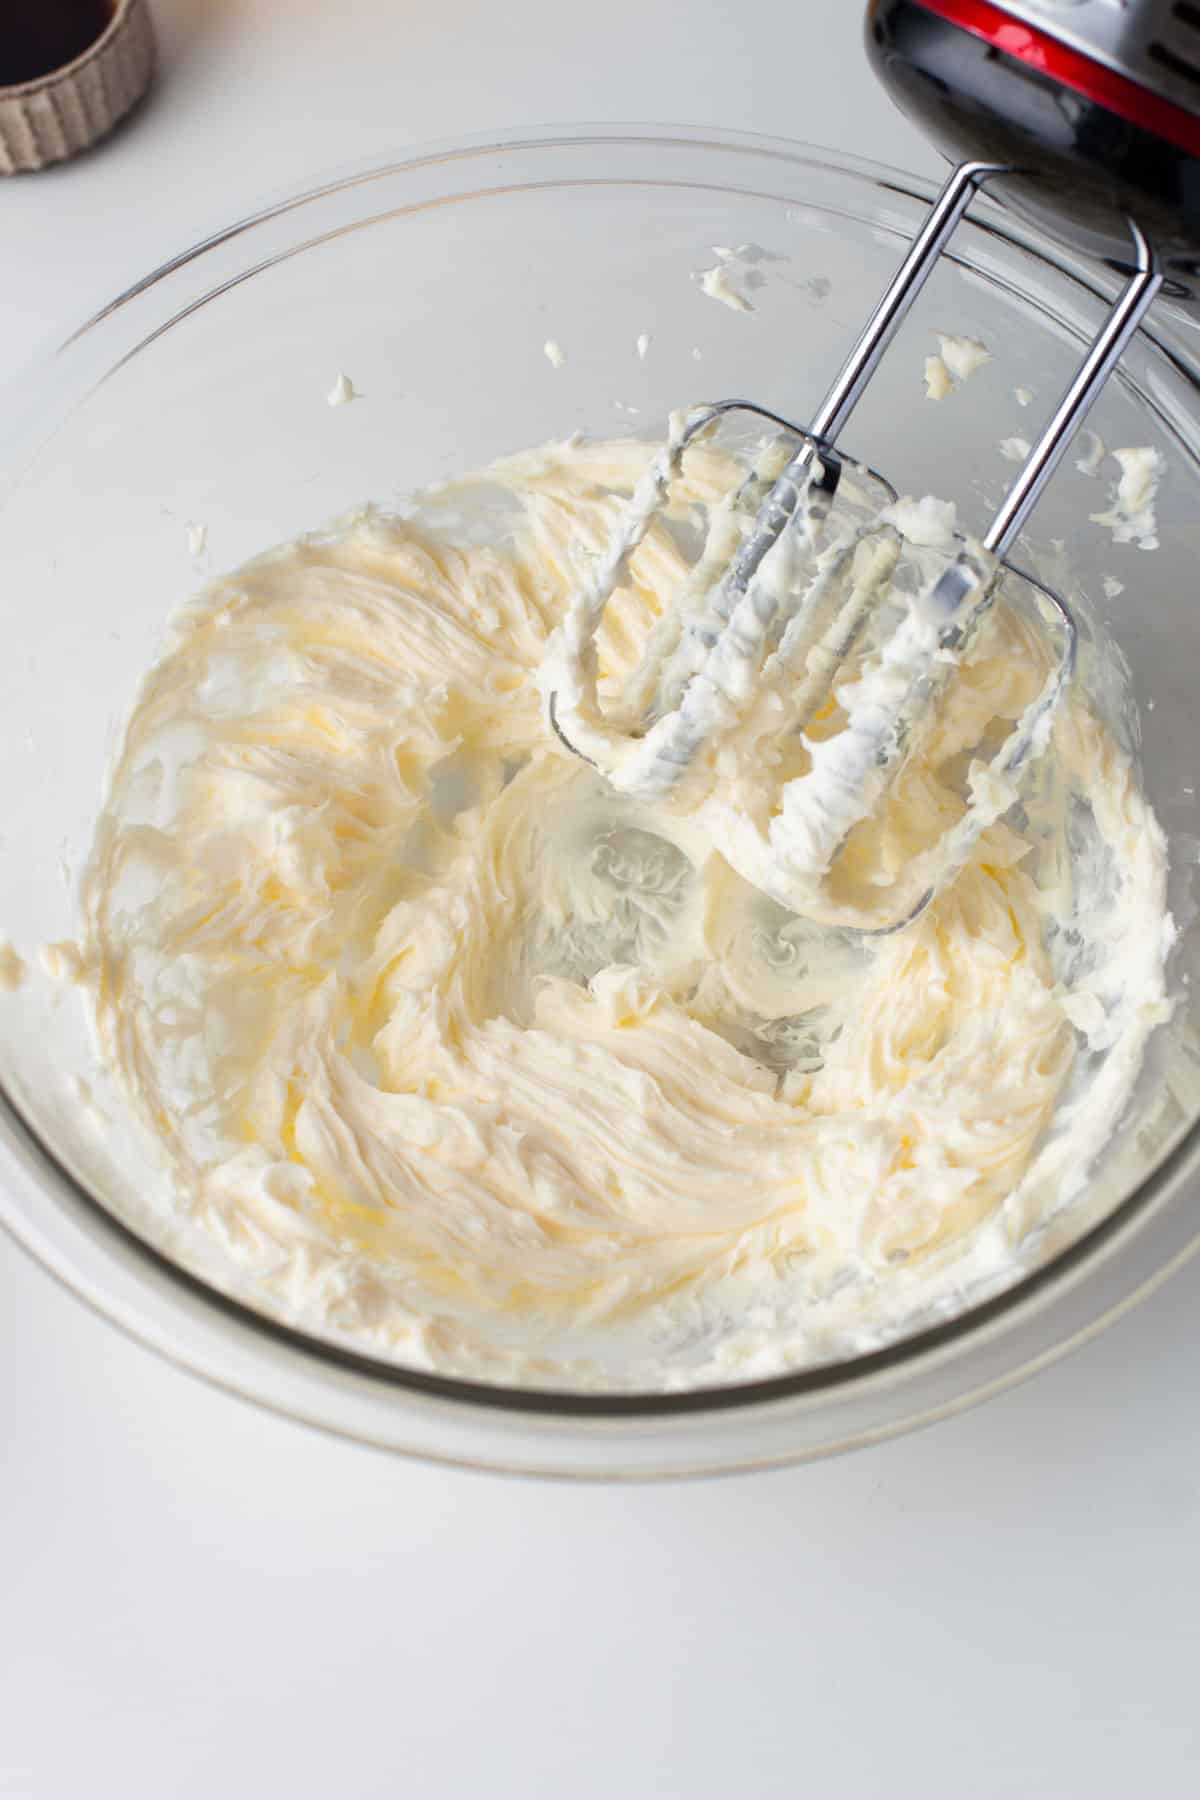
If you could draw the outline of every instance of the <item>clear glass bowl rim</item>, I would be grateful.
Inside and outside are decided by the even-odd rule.
[[[145,1241],[75,1178],[0,1086],[0,1221],[20,1246],[89,1306],[132,1337],[217,1386],[339,1436],[435,1461],[528,1474],[636,1479],[777,1466],[868,1443],[950,1414],[1012,1384],[1083,1342],[1148,1294],[1200,1247],[1200,1212],[1192,1219],[1186,1191],[1200,1161],[1200,1122],[1113,1211],[1053,1258],[993,1298],[875,1352],[770,1379],[676,1393],[603,1394],[502,1386],[404,1368],[313,1336],[218,1291]],[[559,148],[677,146],[758,157],[855,178],[871,189],[906,201],[929,202],[938,183],[838,151],[765,135],[633,122],[619,125],[548,125],[511,135],[484,133],[419,145],[400,158],[345,171],[256,209],[159,266],[124,290],[11,385],[25,403],[16,414],[39,421],[42,400],[56,390],[73,404],[87,397],[88,384],[60,384],[58,364],[103,324],[224,244],[312,202],[438,163]],[[1096,270],[992,202],[983,201],[971,219],[1093,294],[1107,294]],[[762,1425],[769,1410],[784,1426],[749,1439],[688,1438],[681,1452],[647,1441],[646,1432],[743,1417]],[[363,1416],[341,1416],[348,1384],[419,1403],[408,1422],[368,1428]],[[802,1431],[789,1443],[785,1414],[809,1417],[833,1393],[863,1413],[832,1433]],[[1172,333],[1166,308],[1147,333],[1178,371],[1200,390],[1200,368]],[[213,1331],[187,1332],[202,1319],[245,1351],[233,1373],[212,1353]],[[58,1202],[53,1215],[21,1207],[12,1192],[23,1185],[29,1194]],[[427,1403],[466,1429],[429,1434]],[[472,1434],[489,1422],[502,1426],[499,1441],[475,1445]],[[275,1365],[270,1382],[244,1372],[264,1357]],[[887,1406],[908,1378],[916,1385],[898,1411]],[[571,1428],[566,1447],[553,1447],[556,1424]],[[143,1286],[146,1305],[131,1298]]]

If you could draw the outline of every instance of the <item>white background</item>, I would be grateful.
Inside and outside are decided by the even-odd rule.
[[[931,1432],[840,1461],[771,1476],[643,1490],[578,1489],[431,1470],[323,1439],[234,1402],[163,1366],[84,1311],[0,1238],[0,1795],[39,1800],[79,1796],[409,1796],[830,1796],[838,1800],[1177,1795],[1196,1792],[1200,1649],[1200,1261],[1102,1339],[1022,1389]],[[425,138],[551,120],[664,120],[803,136],[932,173],[935,158],[874,89],[859,49],[858,0],[691,0],[686,8],[643,0],[492,0],[153,0],[163,48],[160,82],[146,110],[101,152],[61,172],[0,183],[0,379],[135,276],[271,193]]]

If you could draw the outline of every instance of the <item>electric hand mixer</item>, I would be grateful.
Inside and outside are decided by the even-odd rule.
[[[549,691],[549,720],[563,742],[631,796],[661,798],[714,755],[760,680],[789,681],[790,728],[801,733],[832,695],[837,675],[888,591],[895,533],[860,534],[811,559],[806,580],[794,580],[796,542],[815,550],[846,466],[837,442],[860,397],[978,188],[994,183],[998,196],[1126,273],[1124,286],[995,517],[978,541],[968,541],[906,609],[846,705],[844,728],[825,742],[807,742],[811,766],[784,786],[769,825],[731,829],[725,855],[756,885],[797,912],[821,917],[826,878],[852,831],[881,808],[914,746],[921,741],[1007,572],[1006,555],[1169,272],[1188,280],[1200,240],[1200,6],[1157,0],[872,0],[866,38],[877,73],[898,104],[915,114],[956,166],[808,429],[803,432],[765,409],[737,399],[699,408],[678,423],[628,505],[612,541],[573,603],[562,633],[565,653]],[[733,507],[751,520],[722,566],[708,545],[675,613],[657,625],[620,706],[599,703],[596,637],[608,602],[665,501],[686,449],[723,419],[744,412],[787,433],[785,462],[771,481],[752,473]],[[1059,642],[1049,677],[971,790],[971,800],[941,842],[908,868],[883,923],[878,909],[834,908],[829,917],[866,931],[894,930],[914,919],[962,865],[982,831],[1013,804],[1013,778],[1041,751],[1075,658],[1075,625],[1065,601],[1036,583]]]

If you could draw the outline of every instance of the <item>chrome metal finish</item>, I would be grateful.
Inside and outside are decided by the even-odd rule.
[[[1197,8],[1171,0],[998,0],[1003,12],[1050,35],[1163,98],[1194,112],[1200,108],[1200,22],[1193,17]]]
[[[1051,418],[982,541],[987,549],[1002,559],[1015,540],[1073,438],[1116,365],[1162,285],[1163,275],[1152,247],[1137,223],[1128,221],[1134,248],[1134,269],[1101,330]]]
[[[836,440],[928,277],[940,254],[980,186],[991,177],[1009,172],[1003,164],[968,160],[953,170],[936,199],[925,223],[873,313],[812,421],[811,430],[815,437]]]

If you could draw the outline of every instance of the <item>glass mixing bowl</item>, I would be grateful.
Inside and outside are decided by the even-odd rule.
[[[849,158],[778,142],[674,130],[578,130],[444,146],[302,193],[239,223],[133,286],[9,396],[0,421],[0,743],[0,922],[25,954],[76,929],[72,885],[86,853],[114,736],[174,608],[203,578],[368,499],[395,504],[412,488],[557,435],[659,433],[669,408],[737,393],[806,420],[923,213],[928,185]],[[1155,444],[1166,456],[1157,553],[1119,547],[1090,519],[1108,493],[1068,463],[1040,507],[1026,552],[1069,575],[1069,591],[1111,626],[1130,664],[1148,792],[1172,843],[1176,1018],[1157,1035],[1109,1155],[1054,1226],[1046,1261],[1002,1293],[885,1351],[774,1381],[675,1396],[578,1397],[480,1386],[406,1371],[299,1333],[231,1285],[212,1242],[197,1242],[157,1204],[162,1180],[120,1120],[99,1131],[88,1098],[92,1055],[77,997],[38,974],[0,1001],[0,1216],[37,1258],[106,1315],[183,1366],[281,1411],[371,1444],[455,1462],[558,1474],[637,1477],[777,1464],[868,1441],[951,1411],[1016,1379],[1083,1338],[1153,1285],[1196,1246],[1197,1067],[1200,943],[1194,888],[1200,848],[1194,669],[1200,665],[1194,557],[1200,549],[1200,407],[1195,320],[1162,304],[1092,420],[1108,445]],[[965,524],[983,523],[1012,472],[997,444],[1038,418],[1015,398],[1019,386],[1048,408],[1098,321],[1114,278],[1076,262],[984,199],[961,230],[857,414],[847,442],[907,491],[955,498]],[[957,401],[927,409],[920,373],[940,329],[984,338],[994,362]],[[705,296],[693,277],[714,262],[712,245],[750,246],[754,311],[738,315]],[[334,410],[325,401],[340,370],[365,398]],[[207,563],[189,550],[190,525],[207,527]],[[564,347],[559,369],[542,352],[547,338]]]

